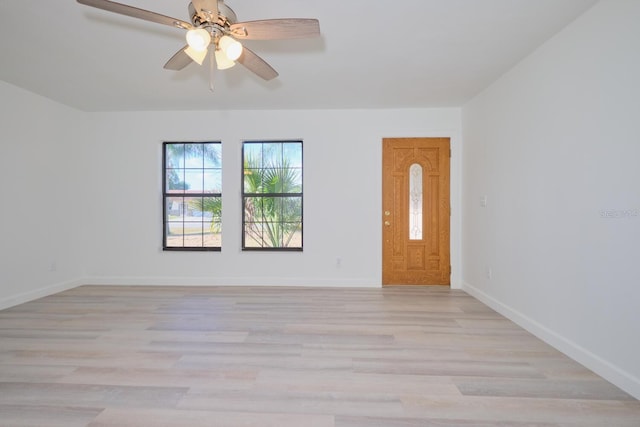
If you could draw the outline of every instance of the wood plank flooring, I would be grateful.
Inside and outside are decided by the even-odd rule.
[[[255,287],[129,287],[85,286],[0,311],[0,426],[93,426],[163,426],[392,427],[425,426],[594,426],[640,426],[640,402],[547,345],[465,293],[443,287],[364,289],[342,289]]]

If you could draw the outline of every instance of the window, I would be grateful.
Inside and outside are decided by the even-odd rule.
[[[222,205],[221,194],[222,190],[221,155],[221,142],[195,142],[191,143],[165,142],[163,146],[163,205],[164,209],[163,232],[163,250],[221,250],[221,213]]]
[[[249,141],[243,143],[243,229],[242,244],[243,250],[302,250],[303,198],[302,161],[302,141],[279,141],[261,142]]]

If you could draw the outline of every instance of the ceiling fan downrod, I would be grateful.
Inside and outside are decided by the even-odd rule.
[[[210,67],[209,72],[209,90],[214,93],[214,75],[215,61],[215,57],[214,52],[211,52],[212,49],[216,49],[214,48],[216,47],[210,46],[209,51],[210,49],[209,56],[209,63]]]

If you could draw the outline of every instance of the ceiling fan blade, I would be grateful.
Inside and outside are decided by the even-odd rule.
[[[250,21],[235,23],[230,26],[230,30],[233,36],[240,39],[268,40],[285,39],[294,39],[320,37],[319,21],[314,19],[290,18],[288,19],[274,19]]]
[[[218,0],[192,0],[191,2],[199,16],[204,17],[206,21],[217,22],[218,20]]]
[[[183,69],[193,61],[187,53],[186,55],[185,49],[189,46],[187,45],[182,48],[171,57],[164,66],[164,69],[173,70],[178,71]]]
[[[252,51],[246,47],[243,47],[243,51],[241,55],[236,61],[240,63],[248,69],[263,79],[268,81],[273,79],[278,76],[278,73],[267,63],[261,58]]]
[[[192,25],[188,22],[139,8],[106,0],[77,0],[78,3],[104,10],[124,15],[149,21],[174,27],[186,29],[191,29]]]

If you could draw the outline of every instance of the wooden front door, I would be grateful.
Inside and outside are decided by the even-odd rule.
[[[382,285],[450,285],[450,138],[384,138],[383,143],[383,209],[382,216],[383,260]]]

